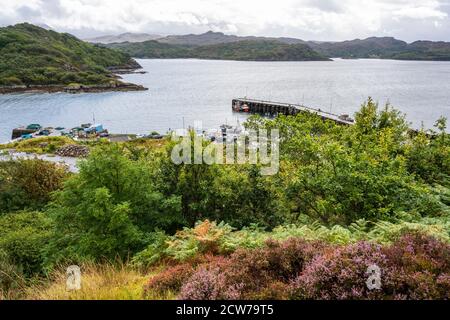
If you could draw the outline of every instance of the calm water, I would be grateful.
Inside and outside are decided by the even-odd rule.
[[[170,129],[178,129],[193,124],[197,120],[203,121],[203,128],[215,128],[226,122],[230,124],[236,123],[238,117],[231,112],[231,99],[238,97],[245,97],[293,103],[300,103],[335,113],[354,113],[369,95],[383,104],[388,101],[408,115],[408,119],[417,128],[423,123],[429,129],[440,115],[450,118],[450,62],[421,62],[378,60],[337,60],[333,62],[251,62],[184,60],[138,60],[148,73],[143,75],[124,75],[126,81],[145,85],[150,91],[142,92],[88,94],[73,95],[60,93],[54,94],[0,95],[0,142],[8,140],[14,127],[31,123],[39,123],[45,126],[73,127],[82,123],[91,122],[94,114],[96,121],[101,123],[113,133],[146,133],[154,130],[163,133]]]

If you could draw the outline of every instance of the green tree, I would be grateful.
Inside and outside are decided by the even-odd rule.
[[[51,236],[52,222],[46,214],[38,212],[20,212],[16,213],[11,213],[0,216],[0,251],[5,252],[8,256],[9,261],[22,271],[25,277],[29,277],[42,272],[43,257],[41,250],[48,242]]]
[[[450,138],[448,133],[446,133],[446,118],[442,117],[436,122],[435,127],[438,129],[438,133],[433,131],[429,133],[422,129],[418,134],[414,136],[412,140],[408,145],[407,149],[408,165],[409,170],[417,175],[422,179],[428,183],[436,183],[445,185],[449,188],[450,184]]]
[[[62,187],[63,182],[68,176],[68,171],[66,167],[53,163],[38,159],[21,159],[14,161],[0,162],[0,212],[9,212],[26,209],[31,209],[31,210],[43,208],[51,199],[51,194]]]
[[[80,162],[80,172],[69,179],[62,190],[56,193],[55,198],[50,211],[55,221],[55,235],[48,249],[47,256],[49,260],[59,260],[68,257],[87,257],[92,259],[121,257],[126,258],[128,254],[135,253],[148,243],[148,236],[157,229],[170,230],[176,229],[181,224],[180,205],[179,198],[175,196],[166,197],[156,189],[152,176],[152,169],[148,162],[142,160],[136,161],[130,160],[124,153],[120,146],[113,144],[98,147],[89,157],[86,161]]]

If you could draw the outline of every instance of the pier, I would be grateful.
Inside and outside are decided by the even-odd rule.
[[[277,115],[275,114],[294,115],[303,112],[313,113],[325,120],[330,120],[342,125],[354,125],[354,120],[347,114],[339,115],[308,107],[302,105],[267,101],[243,98],[239,98],[237,99],[233,99],[232,104],[233,111],[238,112],[242,112],[266,114]]]

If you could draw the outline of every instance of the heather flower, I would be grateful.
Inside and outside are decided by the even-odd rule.
[[[365,242],[360,243],[339,247],[331,252],[327,252],[315,258],[304,270],[298,277],[291,282],[290,289],[291,297],[298,299],[323,299],[327,300],[334,299],[375,299],[381,297],[380,290],[369,290],[366,283],[368,277],[367,270],[369,266],[376,264],[383,270],[387,264],[387,260],[381,246]]]
[[[159,294],[163,296],[169,292],[178,292],[182,286],[185,281],[193,274],[194,270],[193,266],[189,264],[184,264],[172,267],[153,277],[144,288],[144,296],[148,296],[150,293],[154,293]]]
[[[243,284],[236,284],[229,286],[227,284],[225,275],[221,272],[220,268],[213,268],[211,269],[201,268],[185,283],[181,289],[180,294],[178,298],[182,300],[237,300],[240,296],[240,288]]]

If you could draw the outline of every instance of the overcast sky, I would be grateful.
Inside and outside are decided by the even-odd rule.
[[[450,0],[274,0],[270,1],[262,0],[0,0],[0,26],[8,25],[26,21],[38,24],[45,24],[58,31],[70,32],[82,38],[126,32],[143,32],[161,34],[174,34],[201,33],[210,30],[239,35],[284,36],[295,37],[307,40],[342,40],[375,36],[393,36],[402,40],[411,41],[422,39],[450,41]]]

